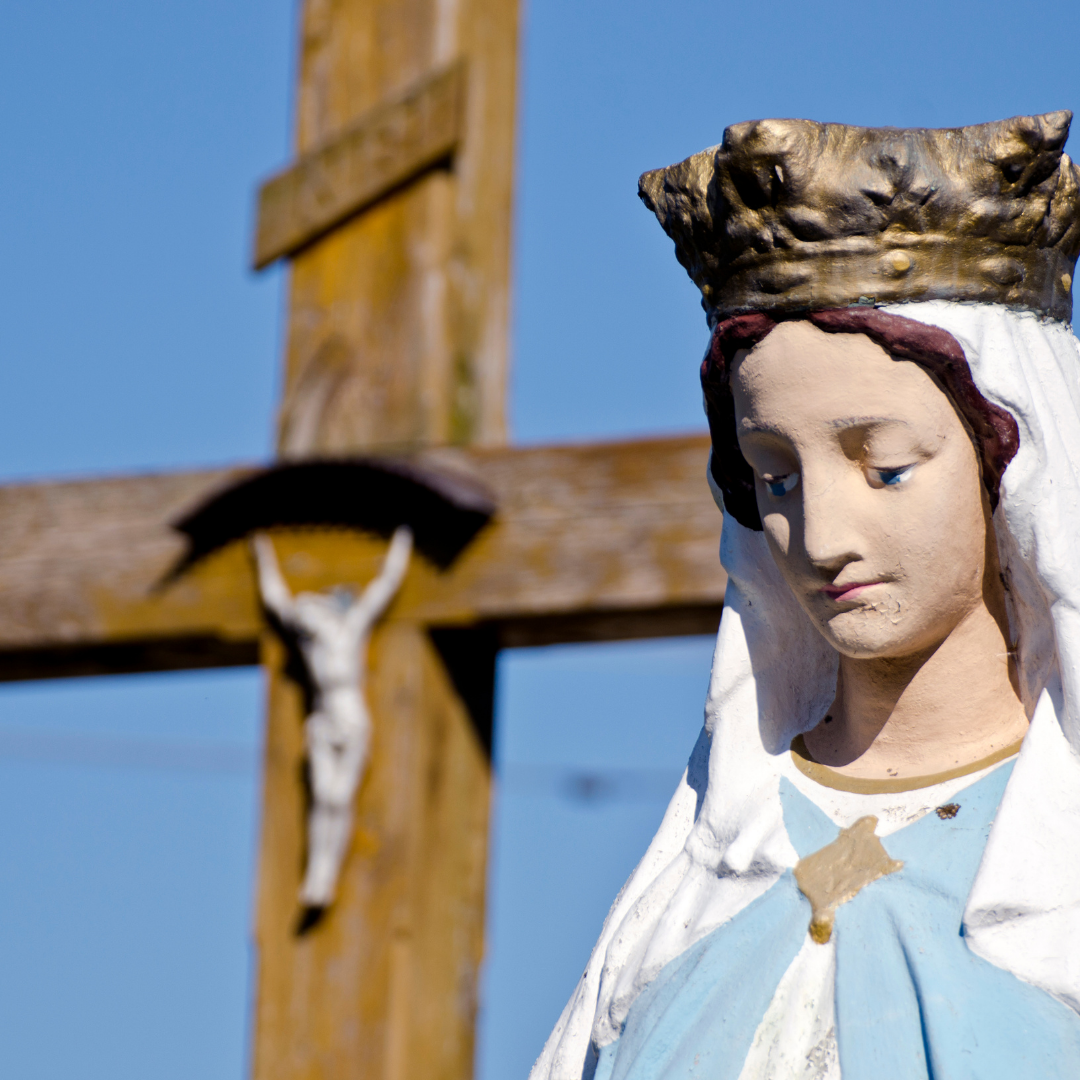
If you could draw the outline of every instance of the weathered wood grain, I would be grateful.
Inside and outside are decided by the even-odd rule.
[[[709,447],[704,436],[585,446],[455,450],[435,454],[439,462],[470,471],[493,491],[499,508],[493,521],[445,573],[418,558],[392,613],[394,617],[436,626],[494,623],[501,628],[504,645],[685,632],[714,625],[726,582],[717,559],[720,519],[703,477]],[[246,469],[0,487],[0,679],[254,662],[262,624],[248,552],[239,542],[213,554],[169,586],[158,586],[183,551],[183,540],[169,525],[218,488],[246,474]],[[373,575],[382,548],[378,539],[343,530],[288,530],[277,534],[286,573],[294,589],[316,589]]]
[[[340,225],[292,258],[284,394],[280,415],[279,450],[288,456],[470,444],[496,445],[505,441],[505,425],[518,3],[512,0],[313,0],[305,5],[298,88],[297,154],[304,157],[381,105],[459,58],[465,63],[462,133],[450,168],[430,170]]]
[[[266,181],[260,189],[253,262],[256,269],[293,254],[351,216],[440,163],[448,164],[462,137],[465,82],[464,65],[459,61],[426,77],[398,99],[377,107],[325,144],[303,155],[291,166]]]
[[[122,656],[110,667],[110,649],[130,650],[129,663],[138,664],[140,650],[158,651],[155,666],[169,667],[168,654],[173,645],[188,651],[181,642],[202,639],[204,667],[223,662],[215,654],[240,643],[249,655],[254,642],[252,618],[254,595],[214,574],[198,574],[165,593],[155,591],[156,584],[184,548],[181,538],[168,523],[194,502],[245,474],[245,469],[222,470],[74,482],[27,484],[0,488],[0,669],[5,677],[38,677],[45,673],[51,656],[57,661],[53,675],[84,673],[82,667],[95,653],[102,670],[125,670]]]

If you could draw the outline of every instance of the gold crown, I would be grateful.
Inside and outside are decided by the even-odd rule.
[[[725,130],[723,143],[669,167],[643,174],[638,193],[675,243],[677,256],[701,291],[710,323],[747,311],[785,312],[932,299],[990,302],[1035,311],[1063,321],[1070,320],[1072,276],[1080,244],[1080,171],[1063,152],[1072,113],[1062,111],[955,129],[865,128],[800,120],[763,120],[737,124]]]

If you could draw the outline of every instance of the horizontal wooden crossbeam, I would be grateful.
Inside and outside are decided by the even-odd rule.
[[[490,626],[503,646],[714,631],[723,601],[725,578],[717,557],[721,519],[706,486],[707,438],[689,437],[596,445],[440,451],[424,459],[441,468],[462,470],[493,492],[497,514],[447,570],[417,557],[390,617],[438,628]],[[252,473],[237,469],[74,482],[18,485],[0,489],[0,680],[254,663],[263,622],[247,547],[237,541],[207,556],[172,582],[167,574],[183,557],[186,539],[171,526],[214,493]],[[273,534],[293,590],[364,581],[375,573],[385,542],[350,529],[288,527]]]
[[[427,77],[399,99],[377,107],[328,143],[302,156],[290,167],[267,180],[260,189],[253,261],[256,270],[298,251],[334,227],[432,167],[449,160],[461,139],[465,88],[465,66],[460,62]]]

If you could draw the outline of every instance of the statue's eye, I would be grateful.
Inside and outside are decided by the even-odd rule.
[[[780,497],[788,493],[796,486],[799,476],[800,475],[796,472],[780,476],[765,476],[762,478],[770,494],[774,497]]]
[[[871,468],[867,470],[871,480],[883,486],[895,486],[901,484],[910,477],[914,469],[914,464],[898,467],[900,468],[882,469]]]

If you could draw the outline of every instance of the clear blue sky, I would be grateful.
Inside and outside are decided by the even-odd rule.
[[[9,0],[0,11],[0,330],[0,479],[181,467],[267,456],[278,380],[282,275],[246,272],[254,181],[288,159],[294,0]],[[1076,57],[1080,12],[1075,0],[1024,5],[915,0],[909,4],[604,0],[529,0],[523,49],[512,408],[515,438],[532,442],[702,428],[695,373],[706,335],[695,292],[635,194],[637,174],[719,141],[725,124],[763,116],[799,116],[864,124],[955,125],[1080,104]],[[240,1079],[245,1073],[250,980],[249,946],[261,684],[254,671],[0,687],[0,1075],[40,1080]],[[700,723],[710,644],[691,641],[519,652],[500,662],[496,753],[500,778],[493,835],[489,946],[479,1058],[482,1080],[522,1078],[579,974],[610,899],[643,849]],[[629,771],[598,787],[574,781],[614,767]]]

